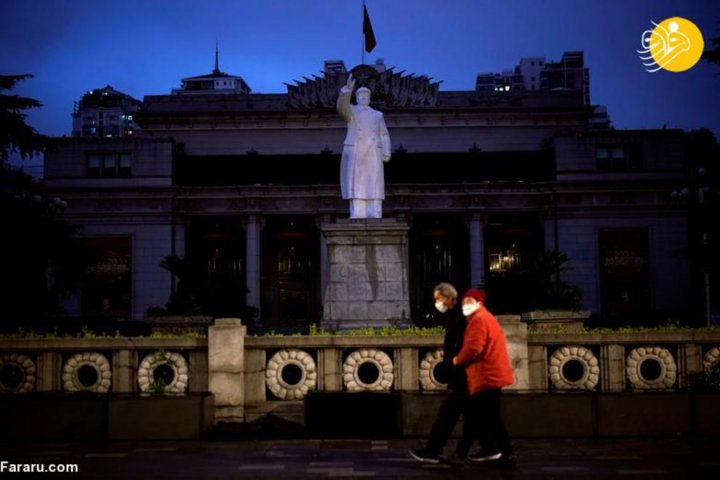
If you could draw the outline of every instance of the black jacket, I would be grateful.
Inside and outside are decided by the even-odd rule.
[[[448,384],[448,388],[454,390],[462,389],[467,391],[467,383],[464,369],[461,367],[454,367],[452,363],[453,358],[461,350],[466,326],[466,321],[462,313],[461,306],[458,301],[448,312],[439,315],[445,325],[445,335],[443,348],[444,354],[444,361],[446,371],[451,372]]]

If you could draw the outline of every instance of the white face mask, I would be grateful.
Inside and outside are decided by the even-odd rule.
[[[438,311],[442,313],[446,313],[448,311],[448,307],[441,301],[437,301],[434,306]]]
[[[462,311],[464,316],[468,316],[475,312],[479,307],[479,304],[466,304],[462,306]]]

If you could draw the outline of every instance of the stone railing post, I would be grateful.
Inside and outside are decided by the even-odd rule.
[[[703,363],[702,346],[698,344],[680,344],[678,351],[678,371],[679,375],[678,384],[679,388],[686,388],[690,386],[690,374],[699,373],[703,371]]]
[[[529,371],[528,340],[527,327],[526,323],[521,321],[520,315],[498,315],[497,318],[504,332],[507,344],[508,352],[512,366],[515,379],[515,383],[507,389],[512,390],[524,391],[530,389]]]
[[[189,353],[189,391],[192,393],[203,393],[208,391],[208,359],[207,352],[198,350],[194,350]]]
[[[265,349],[247,349],[245,357],[245,404],[250,407],[266,401],[266,379],[265,375],[267,362],[267,355]]]
[[[529,345],[528,350],[529,390],[536,392],[548,392],[548,348],[544,345]]]
[[[118,350],[113,353],[113,391],[117,393],[135,393],[137,382],[136,377],[136,373],[138,365],[138,358],[137,351],[129,350]]]
[[[625,379],[626,375],[625,366],[625,349],[623,345],[610,344],[601,346],[601,356],[600,360],[601,368],[602,392],[623,392],[625,389]]]
[[[61,388],[61,380],[62,358],[60,352],[54,351],[42,351],[37,354],[36,375],[36,390],[39,392],[48,392],[59,391]]]
[[[417,348],[397,348],[395,351],[395,389],[399,391],[417,391],[419,388],[419,353]]]
[[[209,390],[215,397],[215,421],[243,422],[245,411],[245,390],[244,379],[245,367],[244,362],[245,356],[244,347],[246,328],[238,318],[220,318],[215,321],[214,325],[209,327],[208,344]]]
[[[343,384],[342,379],[342,350],[334,348],[324,348],[318,350],[318,363],[319,367],[318,388],[319,391],[342,391]]]

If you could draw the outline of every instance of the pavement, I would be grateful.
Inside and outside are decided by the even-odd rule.
[[[422,441],[418,439],[283,439],[187,441],[157,441],[0,444],[0,478],[97,479],[154,479],[319,478],[423,478],[492,479],[659,478],[720,479],[720,438],[673,437],[666,438],[567,439],[513,439],[519,461],[517,470],[506,470],[485,466],[426,465],[418,463],[407,454],[408,449],[422,447]],[[48,467],[52,464],[73,464],[78,466],[78,473],[10,473],[13,466],[16,470],[30,464]],[[454,444],[452,439],[445,452],[450,453]]]

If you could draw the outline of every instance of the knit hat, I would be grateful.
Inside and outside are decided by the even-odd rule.
[[[475,299],[478,302],[484,304],[486,299],[486,295],[485,291],[479,289],[475,289],[471,288],[464,292],[462,299],[467,297]]]

